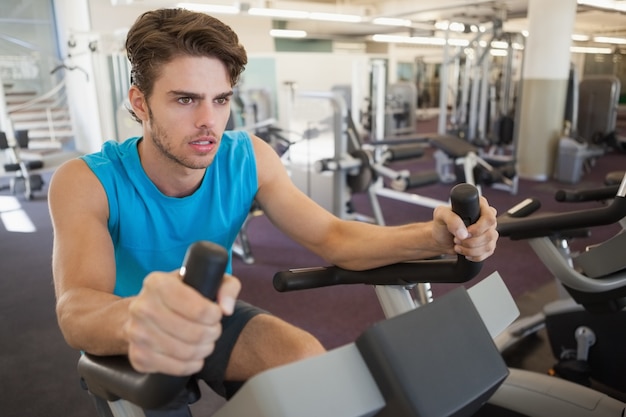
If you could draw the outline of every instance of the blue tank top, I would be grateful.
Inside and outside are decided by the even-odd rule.
[[[225,132],[215,159],[207,169],[201,185],[192,195],[181,198],[169,197],[160,192],[144,172],[139,157],[137,146],[140,138],[131,138],[121,143],[110,141],[103,144],[101,151],[81,157],[95,174],[103,186],[108,199],[109,211],[108,227],[115,249],[116,273],[115,294],[123,297],[135,295],[140,291],[144,277],[151,271],[171,271],[180,267],[188,246],[197,240],[207,240],[225,247],[230,253],[227,272],[232,273],[232,255],[231,248],[243,223],[247,216],[258,188],[256,162],[250,137],[246,132]]]

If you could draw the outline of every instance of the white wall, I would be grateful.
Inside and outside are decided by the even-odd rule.
[[[309,92],[313,91],[328,92],[334,85],[351,85],[355,76],[355,68],[367,68],[368,56],[361,54],[357,55],[347,54],[313,53],[275,53],[277,80],[279,103],[278,107],[279,115],[279,123],[283,128],[288,128],[289,124],[288,118],[290,113],[290,93],[287,82],[295,83],[295,92]],[[356,107],[362,103],[354,103]],[[362,90],[367,85],[361,85]]]
[[[113,6],[110,0],[53,0],[58,23],[58,33],[62,55],[67,56],[67,41],[72,34],[78,39],[80,48],[81,43],[87,44],[91,40],[98,39],[98,51],[94,53],[86,53],[72,58],[75,64],[86,70],[88,79],[80,72],[68,77],[68,85],[67,92],[74,126],[76,150],[86,153],[99,150],[104,141],[112,139],[123,140],[116,137],[114,117],[125,112],[116,112],[112,103],[111,93],[112,89],[106,59],[107,53],[123,49],[124,33],[141,13],[153,8],[148,6],[127,5]],[[240,42],[250,50],[265,52],[273,52],[273,42],[269,35],[271,21],[267,19],[256,19],[253,23],[249,17],[219,17],[234,28],[240,37]]]
[[[104,59],[109,52],[122,50],[125,32],[140,14],[157,6],[153,3],[113,6],[110,0],[85,0],[80,7],[77,0],[54,0],[57,7],[57,15],[61,23],[59,30],[63,43],[72,30],[86,33],[99,39],[99,52],[92,58],[80,63],[89,70],[91,83],[74,88],[69,93],[69,102],[75,104],[74,111],[77,128],[77,150],[84,152],[91,152],[99,149],[103,142],[110,139],[124,140],[116,137],[114,119],[125,116],[125,112],[114,110],[110,94],[112,88]],[[289,105],[289,94],[285,82],[294,81],[299,91],[329,91],[334,85],[349,84],[358,91],[353,107],[354,111],[359,111],[367,92],[368,63],[371,58],[378,55],[367,54],[311,53],[275,53],[273,39],[268,35],[272,24],[271,19],[245,16],[220,15],[216,16],[234,29],[251,57],[258,56],[270,57],[275,60],[276,74],[269,84],[276,86],[276,92],[279,123],[282,127],[288,127]],[[428,61],[436,58],[437,51],[432,49],[389,47],[385,57],[390,59],[389,72],[391,82],[395,81],[395,59],[405,62],[413,62],[416,56],[427,56]],[[127,120],[117,122],[126,124]]]
[[[58,35],[62,56],[68,56],[68,50],[67,41],[72,33],[76,34],[77,45],[72,51],[73,55],[71,64],[85,70],[86,75],[79,71],[73,71],[66,76],[66,88],[75,137],[75,145],[77,150],[83,152],[90,152],[98,149],[104,135],[101,120],[107,120],[101,117],[96,85],[98,81],[95,75],[98,58],[88,53],[86,36],[91,30],[87,4],[70,0],[54,0],[54,6],[57,19]]]
[[[112,6],[110,0],[87,0],[89,4],[91,22],[93,31],[101,33],[111,33],[127,29],[132,25],[139,15],[146,11],[156,8],[149,3],[141,5],[136,4]],[[214,16],[233,28],[239,37],[240,43],[245,46],[249,53],[259,53],[274,52],[273,39],[268,35],[272,25],[271,19],[245,16],[217,15]]]

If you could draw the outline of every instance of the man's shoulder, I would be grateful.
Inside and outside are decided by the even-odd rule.
[[[221,140],[236,141],[250,141],[251,137],[249,133],[245,131],[241,130],[229,130],[224,132]]]
[[[122,159],[124,155],[128,155],[133,149],[136,149],[136,144],[139,139],[138,137],[133,137],[120,142],[112,140],[107,141],[103,143],[99,151],[83,155],[81,158],[86,161],[89,165],[96,164],[100,164],[113,162]]]
[[[225,131],[222,136],[221,141],[220,147],[224,149],[226,154],[231,154],[235,153],[240,154],[248,154],[253,151],[252,140],[252,136],[248,132],[239,130],[233,131]]]

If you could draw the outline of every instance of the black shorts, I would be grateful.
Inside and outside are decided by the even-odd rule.
[[[222,397],[229,398],[233,395],[242,383],[237,381],[232,382],[224,381],[225,372],[234,346],[241,332],[250,319],[259,314],[269,314],[265,311],[241,300],[237,300],[234,312],[231,316],[227,316],[222,319],[222,334],[216,343],[213,353],[205,359],[204,368],[197,374],[197,378],[205,381],[209,387]],[[174,401],[162,409],[145,411],[146,417],[192,417],[188,406],[189,398],[188,393],[184,392]]]

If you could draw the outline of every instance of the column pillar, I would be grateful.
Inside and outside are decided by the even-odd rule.
[[[70,63],[84,70],[87,76],[81,71],[69,71],[65,74],[67,98],[70,110],[74,134],[74,142],[76,150],[85,153],[98,151],[105,140],[114,138],[110,131],[106,131],[104,126],[105,116],[111,114],[99,103],[107,102],[110,93],[103,97],[98,98],[97,83],[101,81],[95,65],[97,53],[88,53],[87,45],[91,38],[97,39],[98,35],[92,32],[91,19],[89,11],[89,2],[85,0],[80,1],[72,0],[54,0],[54,9],[56,18],[60,52],[63,57],[67,56],[69,52],[75,52]],[[78,43],[75,51],[69,51],[67,42],[71,34],[75,34],[75,39]],[[111,87],[107,85],[107,93]]]
[[[571,56],[570,48],[577,7],[577,0],[529,0],[528,12],[529,30],[524,52],[524,62],[521,98],[518,103],[517,159],[518,163],[518,173],[521,178],[539,181],[545,181],[552,177],[558,149],[558,143],[562,130]]]

